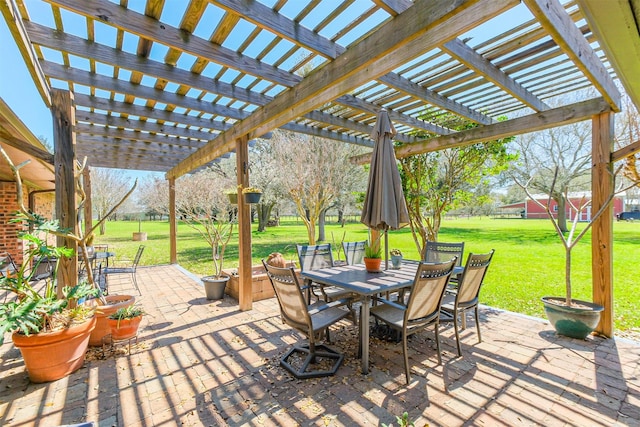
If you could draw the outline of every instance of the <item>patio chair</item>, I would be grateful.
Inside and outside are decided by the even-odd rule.
[[[110,267],[102,269],[101,273],[107,276],[111,274],[131,274],[133,284],[140,295],[142,295],[137,283],[137,279],[136,275],[137,269],[139,263],[145,247],[144,245],[140,245],[132,262],[128,266]],[[127,260],[121,260],[121,262],[127,263]]]
[[[370,314],[387,324],[390,328],[401,332],[402,336],[406,383],[410,383],[410,371],[407,342],[408,336],[416,333],[425,329],[430,325],[434,324],[437,350],[438,364],[442,364],[438,327],[439,329],[440,309],[445,289],[457,259],[455,257],[448,261],[441,263],[429,263],[421,262],[418,267],[409,298],[406,306],[383,298],[375,298],[381,303],[371,308]]]
[[[299,379],[313,378],[334,375],[342,363],[344,356],[323,344],[317,344],[316,341],[325,330],[327,339],[329,341],[329,327],[350,314],[339,307],[346,305],[346,300],[339,300],[328,303],[321,301],[308,306],[293,267],[283,268],[271,266],[262,260],[276,295],[280,307],[282,322],[303,333],[308,337],[309,344],[304,346],[295,346],[281,358],[280,364],[294,376]],[[307,370],[312,365],[317,364],[319,358],[334,360],[330,369],[324,369]],[[289,362],[289,358],[298,352],[306,355],[303,363],[296,363],[297,369]]]
[[[296,245],[301,271],[313,270],[330,267],[334,266],[331,244],[327,244],[311,245]],[[316,283],[311,283],[308,292],[309,297],[308,301],[310,304],[310,298],[312,295],[319,299],[329,302],[340,298],[353,296],[351,293],[338,287],[321,285]],[[314,289],[318,289],[321,295],[318,295]],[[354,313],[354,323],[356,318]]]
[[[364,252],[366,241],[358,241],[354,242],[343,242],[342,244],[346,259],[348,265],[361,264],[363,261],[364,256]]]
[[[10,276],[11,275],[18,271],[18,268],[10,254],[7,252],[0,252],[0,277]]]
[[[478,337],[478,342],[482,342],[480,329],[478,308],[479,300],[479,295],[483,280],[489,267],[494,251],[493,249],[489,253],[483,254],[469,254],[465,268],[460,280],[456,294],[449,294],[444,297],[441,310],[442,315],[440,321],[448,322],[453,321],[454,325],[458,355],[461,356],[461,348],[459,335],[458,316],[462,317],[462,329],[466,328],[466,319],[465,315],[467,310],[474,309],[475,315],[476,326]]]
[[[454,256],[456,256],[458,260],[456,266],[461,266],[464,250],[464,242],[457,242],[453,243],[449,242],[427,241],[424,261],[429,262],[442,262],[447,261]],[[452,274],[450,281],[452,285],[451,289],[454,293],[459,279],[459,275]]]

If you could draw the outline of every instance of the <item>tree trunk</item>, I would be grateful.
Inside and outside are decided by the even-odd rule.
[[[266,227],[271,215],[272,210],[276,202],[271,202],[269,203],[261,203],[257,205],[258,217],[258,231],[262,232],[265,231]]]
[[[566,200],[563,194],[559,195],[561,196],[553,199],[556,201],[558,209],[557,210],[557,218],[558,226],[563,233],[565,233],[569,230],[567,229],[566,206]]]
[[[322,242],[326,240],[325,232],[326,214],[326,209],[323,209],[320,213],[318,221],[318,237],[317,241]]]
[[[106,232],[106,221],[103,221],[100,225],[99,229],[99,233],[101,236],[105,234]],[[103,218],[101,217],[98,219],[100,220]]]

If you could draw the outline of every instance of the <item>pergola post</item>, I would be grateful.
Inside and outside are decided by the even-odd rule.
[[[84,234],[86,237],[91,230],[93,226],[92,221],[92,192],[91,185],[90,170],[89,166],[85,166],[83,173],[83,180],[82,184],[85,195],[84,207],[83,211],[84,219]]]
[[[245,202],[242,194],[241,189],[249,186],[248,136],[236,140],[236,162],[238,193],[238,215],[239,261],[238,273],[239,283],[239,307],[241,311],[252,310],[252,258],[251,235],[251,228],[250,205]]]
[[[170,264],[177,264],[177,234],[176,211],[175,184],[175,178],[169,178],[169,214],[170,236]]]
[[[58,89],[52,89],[51,93],[52,103],[51,110],[53,121],[53,127],[55,175],[56,215],[62,227],[70,229],[73,233],[77,234],[75,178],[75,108],[73,95],[70,91]],[[78,281],[78,269],[77,256],[69,258],[65,257],[60,258],[57,276],[58,285],[57,287],[58,297],[62,297],[62,286],[75,286]],[[77,242],[70,238],[57,236],[57,243],[59,247],[63,246],[73,249],[77,254]]]
[[[592,231],[592,273],[593,301],[605,307],[595,332],[608,337],[613,337],[613,209],[611,203],[601,216],[593,222]],[[614,137],[614,113],[603,113],[593,117],[592,122],[592,212],[597,212],[605,203],[614,190],[615,182],[612,174],[613,166],[611,159]]]

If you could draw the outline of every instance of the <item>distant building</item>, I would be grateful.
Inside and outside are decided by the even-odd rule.
[[[514,216],[515,213],[519,213],[521,218],[530,219],[536,219],[547,218],[547,214],[544,208],[540,206],[531,199],[527,198],[525,201],[497,207],[498,210],[504,214]],[[591,196],[591,192],[582,192],[578,193],[570,193],[569,198],[574,205],[578,206],[590,200]],[[615,197],[612,203],[614,217],[624,211],[624,195],[620,194]],[[581,212],[580,221],[590,221],[593,213],[591,204]],[[537,200],[545,206],[546,206],[549,199],[548,195],[541,194],[532,196]],[[568,202],[566,208],[566,218],[570,220],[574,219],[575,213]],[[550,209],[553,216],[557,219],[558,204],[553,200],[551,200]]]

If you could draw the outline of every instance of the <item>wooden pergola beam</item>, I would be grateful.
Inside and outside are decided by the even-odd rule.
[[[620,111],[621,95],[609,73],[580,31],[573,22],[558,0],[523,0],[526,5],[553,39],[573,62],[585,75],[612,107],[613,111]]]
[[[544,111],[550,109],[547,105],[514,80],[459,39],[454,39],[442,45],[442,49],[446,51],[457,59],[483,76],[487,79],[503,89],[536,111]]]
[[[560,107],[531,115],[497,123],[493,125],[475,128],[450,135],[431,138],[420,143],[404,145],[395,150],[396,156],[398,158],[444,149],[464,146],[480,142],[504,138],[515,135],[533,132],[589,119],[591,116],[611,111],[611,107],[603,97],[590,100],[568,106]],[[370,154],[365,154],[361,156],[352,157],[352,161],[357,164],[370,161]]]
[[[241,67],[244,72],[289,87],[293,86],[300,81],[300,77],[231,50],[191,34],[185,38],[182,30],[165,24],[159,25],[157,20],[105,0],[98,0],[90,2],[80,2],[73,0],[44,0],[52,4],[92,19],[99,18],[106,24],[147,39],[156,41],[177,50],[233,68]]]
[[[640,140],[637,141],[617,150],[611,154],[611,162],[616,162],[621,160],[640,151]]]
[[[380,30],[351,47],[335,60],[314,71],[292,90],[282,92],[270,103],[258,109],[246,119],[242,120],[170,171],[167,177],[178,177],[232,149],[236,139],[245,135],[251,140],[309,111],[342,95],[356,87],[391,71],[399,65],[413,58],[431,46],[436,46],[517,4],[517,0],[497,0],[489,3],[466,0],[448,1],[437,1],[417,0],[413,7],[382,26]],[[453,23],[445,18],[457,13],[457,19]]]

